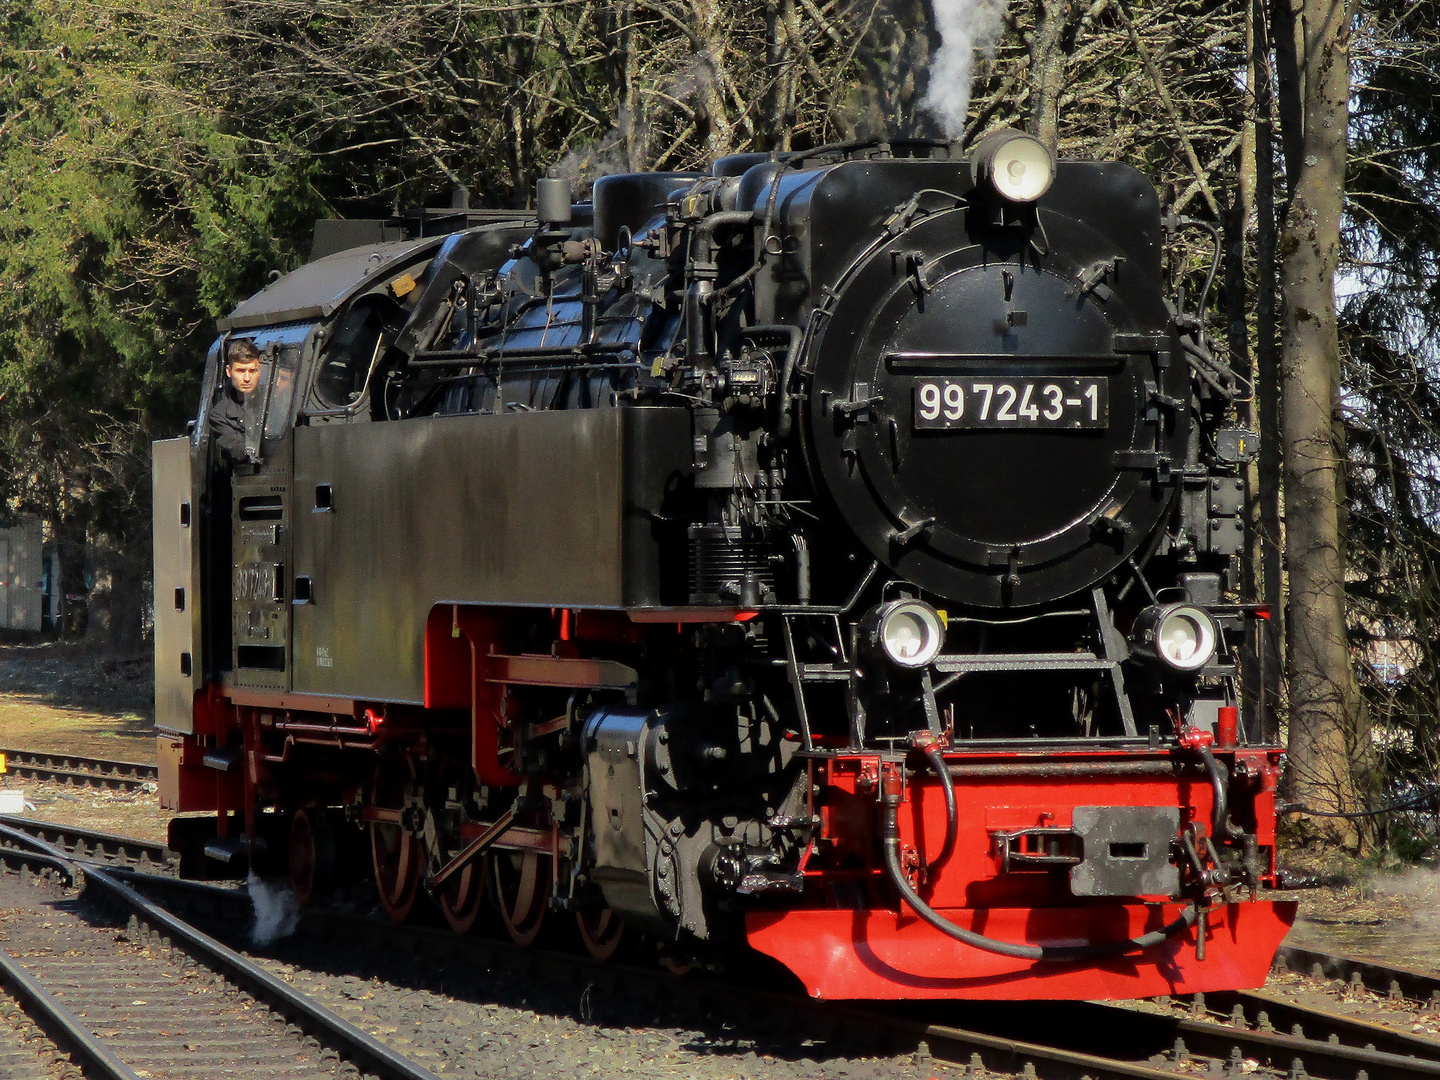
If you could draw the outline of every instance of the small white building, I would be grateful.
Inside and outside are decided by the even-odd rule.
[[[0,628],[10,630],[37,631],[41,629],[44,572],[42,558],[42,522],[38,516],[18,515],[5,521],[5,527],[0,527]]]

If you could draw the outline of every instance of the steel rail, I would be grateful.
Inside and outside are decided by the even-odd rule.
[[[127,1066],[72,1012],[52,995],[5,951],[0,950],[0,979],[20,1005],[58,1045],[79,1056],[88,1067],[107,1080],[140,1080],[139,1076]],[[53,852],[8,847],[6,855],[20,855],[28,862],[54,867],[64,874],[69,885],[77,885],[81,879],[81,871],[69,860]]]
[[[1440,1008],[1440,975],[1412,971],[1358,958],[1282,944],[1276,958],[1275,964],[1287,970],[1319,979],[1340,979],[1390,997],[1402,997],[1435,1008]]]
[[[70,857],[114,864],[117,855],[131,863],[147,862],[162,866],[173,861],[171,851],[163,844],[81,827],[45,821],[18,815],[0,815],[0,824],[26,833],[61,849]]]
[[[1287,1033],[1230,1026],[1213,1019],[1177,1017],[1143,1013],[1125,1006],[1093,1006],[1101,1016],[1111,1015],[1113,1024],[1123,1024],[1132,1035],[1149,1026],[1157,1037],[1173,1043],[1172,1056],[1179,1061],[1196,1054],[1223,1061],[1250,1058],[1270,1063],[1272,1068],[1291,1069],[1292,1073],[1335,1080],[1352,1080],[1362,1069],[1371,1080],[1420,1080],[1424,1078],[1440,1078],[1440,1060],[1434,1056],[1435,1045],[1422,1040],[1415,1048],[1416,1056],[1330,1042]]]
[[[907,1034],[926,1046],[936,1059],[967,1068],[967,1075],[980,1070],[1024,1076],[1032,1066],[1035,1076],[1050,1080],[1175,1080],[1175,1072],[1148,1065],[941,1024],[909,1020],[856,1008],[830,1006],[832,1014],[883,1026]]]
[[[805,997],[747,987],[744,995],[753,1007],[763,1003],[766,1017],[799,1012],[828,1025],[838,1018],[850,1018],[927,1046],[930,1056],[960,1066],[980,1064],[989,1071],[1021,1073],[1028,1063],[1046,1080],[1174,1080],[1174,1074],[1143,1063],[1133,1063],[937,1023],[930,1023],[880,1012],[814,1002]],[[443,949],[452,955],[457,949],[476,954],[477,962],[494,962],[496,957],[524,956],[529,961],[561,964],[618,992],[653,990],[656,980],[671,978],[655,969],[596,961],[585,956],[535,949],[520,949],[506,941],[457,936],[446,930],[404,925],[347,913],[308,907],[302,916],[312,933],[354,942],[368,936],[396,945],[396,938],[407,939],[410,954]],[[249,903],[243,893],[126,870],[117,872],[138,887],[214,902]],[[693,992],[716,994],[730,1001],[736,988],[730,983],[692,983]]]
[[[266,1000],[294,1018],[300,1018],[322,1034],[364,1071],[399,1080],[439,1080],[436,1074],[415,1063],[310,998],[229,947],[198,930],[147,899],[106,871],[93,864],[75,868],[87,882],[95,882],[140,918],[187,947],[188,952],[262,1000]],[[69,861],[63,853],[28,834],[0,824],[0,835],[33,847],[57,860]]]
[[[83,1059],[86,1076],[95,1075],[111,1080],[141,1080],[138,1074],[125,1065],[80,1019],[53,996],[4,950],[0,950],[0,979],[21,1006],[57,1044]]]
[[[113,790],[136,790],[158,782],[158,767],[153,765],[68,754],[0,748],[0,753],[5,756],[7,773],[22,777],[77,785],[109,788]]]
[[[1370,1080],[1413,1080],[1440,1077],[1440,1042],[1289,1003],[1257,991],[1199,995],[1191,1004],[1193,1011],[1242,1003],[1257,1024],[1263,1010],[1272,1024],[1301,1023],[1308,1036],[1234,1027],[1236,1019],[1155,1015],[1120,1006],[1079,1003],[1050,1010],[1057,1018],[1071,1017],[1071,1029],[1091,1032],[1126,1031],[1133,1049],[1135,1033],[1144,1033],[1150,1051],[1163,1050],[1170,1062],[1126,1060],[1090,1046],[1042,1044],[981,1024],[965,1026],[896,1015],[884,1010],[822,1003],[746,987],[746,998],[763,1003],[769,1016],[798,1011],[826,1021],[849,1017],[926,1045],[934,1059],[999,1072],[1022,1072],[1029,1063],[1044,1080],[1151,1080],[1174,1075],[1174,1064],[1200,1056],[1233,1063],[1237,1056],[1264,1059],[1283,1072],[1298,1058],[1310,1076],[1350,1080],[1363,1068]],[[322,938],[355,941],[368,937],[393,942],[398,934],[410,940],[409,952],[438,949],[471,951],[487,960],[516,951],[507,943],[456,937],[446,931],[420,927],[396,927],[386,921],[312,908],[303,914],[307,925]],[[524,952],[531,960],[557,962],[607,981],[653,985],[656,972],[532,949]],[[126,872],[136,885],[222,902],[249,903],[242,893]],[[1337,1032],[1349,1046],[1321,1041]]]
[[[825,1026],[846,1018],[926,1047],[931,1058],[960,1067],[979,1066],[990,1072],[1020,1074],[1031,1064],[1041,1080],[1175,1080],[1175,1073],[1143,1062],[1132,1062],[941,1023],[924,1021],[883,1011],[816,1001],[798,995],[759,989],[745,985],[744,999],[767,1018],[799,1013]],[[353,942],[364,940],[383,941],[392,949],[405,940],[404,952],[413,954],[461,951],[482,967],[500,958],[523,957],[529,962],[560,964],[617,994],[653,992],[657,981],[671,978],[654,968],[602,962],[581,955],[537,949],[521,949],[505,941],[457,936],[447,930],[407,925],[396,926],[387,920],[311,907],[302,914],[303,924],[312,937]],[[249,903],[244,894],[130,871],[121,871],[138,888],[153,888],[176,896],[223,903]],[[737,987],[732,983],[697,980],[688,985],[688,991],[733,1001]]]
[[[1440,1060],[1440,1040],[1300,1003],[1263,991],[1236,991],[1208,995],[1205,1003],[1221,1014],[1230,1013],[1230,1024],[1253,1023],[1261,1029],[1288,1030],[1293,1034],[1313,1039],[1334,1036],[1344,1043],[1355,1046],[1366,1046],[1391,1053]]]

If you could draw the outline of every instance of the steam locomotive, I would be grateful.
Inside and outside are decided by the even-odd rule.
[[[447,211],[316,229],[322,255],[240,304],[221,324],[189,436],[155,444],[156,707],[164,805],[212,814],[175,820],[171,838],[193,872],[286,871],[305,901],[364,858],[386,914],[404,920],[423,893],[463,933],[489,905],[518,943],[565,919],[597,957],[638,933],[682,964],[743,945],[780,961],[817,998],[1118,998],[1260,985],[1295,909],[1274,899],[1278,746],[1260,721],[1241,662],[1260,609],[1239,596],[1245,465],[1256,438],[1232,422],[1235,380],[1161,265],[1181,226],[1142,174],[1122,164],[1056,160],[1031,136],[1004,129],[965,152],[945,142],[859,143],[717,159],[709,171],[607,175],[577,204],[564,180],[540,180],[534,212]],[[260,388],[245,397],[245,461],[222,465],[209,426],[229,344],[243,337],[260,350]]]

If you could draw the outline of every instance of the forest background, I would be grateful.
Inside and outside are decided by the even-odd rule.
[[[42,515],[57,546],[63,593],[85,594],[88,568],[103,588],[89,599],[90,633],[119,646],[138,637],[149,597],[149,441],[179,433],[195,408],[201,363],[217,315],[305,257],[313,220],[448,203],[462,185],[475,205],[525,206],[538,176],[691,168],[728,151],[794,149],[861,137],[974,137],[1001,124],[1030,130],[1066,157],[1128,160],[1158,182],[1175,212],[1199,224],[1181,229],[1167,271],[1208,320],[1235,393],[1237,420],[1262,432],[1249,519],[1254,587],[1272,606],[1261,640],[1270,708],[1288,721],[1292,795],[1315,808],[1348,810],[1427,790],[1440,769],[1440,390],[1434,332],[1440,319],[1439,0],[882,0],[418,0],[402,5],[346,0],[0,0],[0,507]],[[1429,803],[1335,835],[1418,855],[1437,832]],[[1215,287],[1203,290],[1214,242],[1223,253]]]

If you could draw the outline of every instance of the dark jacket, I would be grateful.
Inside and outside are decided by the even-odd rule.
[[[217,460],[232,469],[246,461],[245,442],[245,410],[244,397],[232,385],[228,384],[217,392],[210,409],[207,423],[217,454]]]

